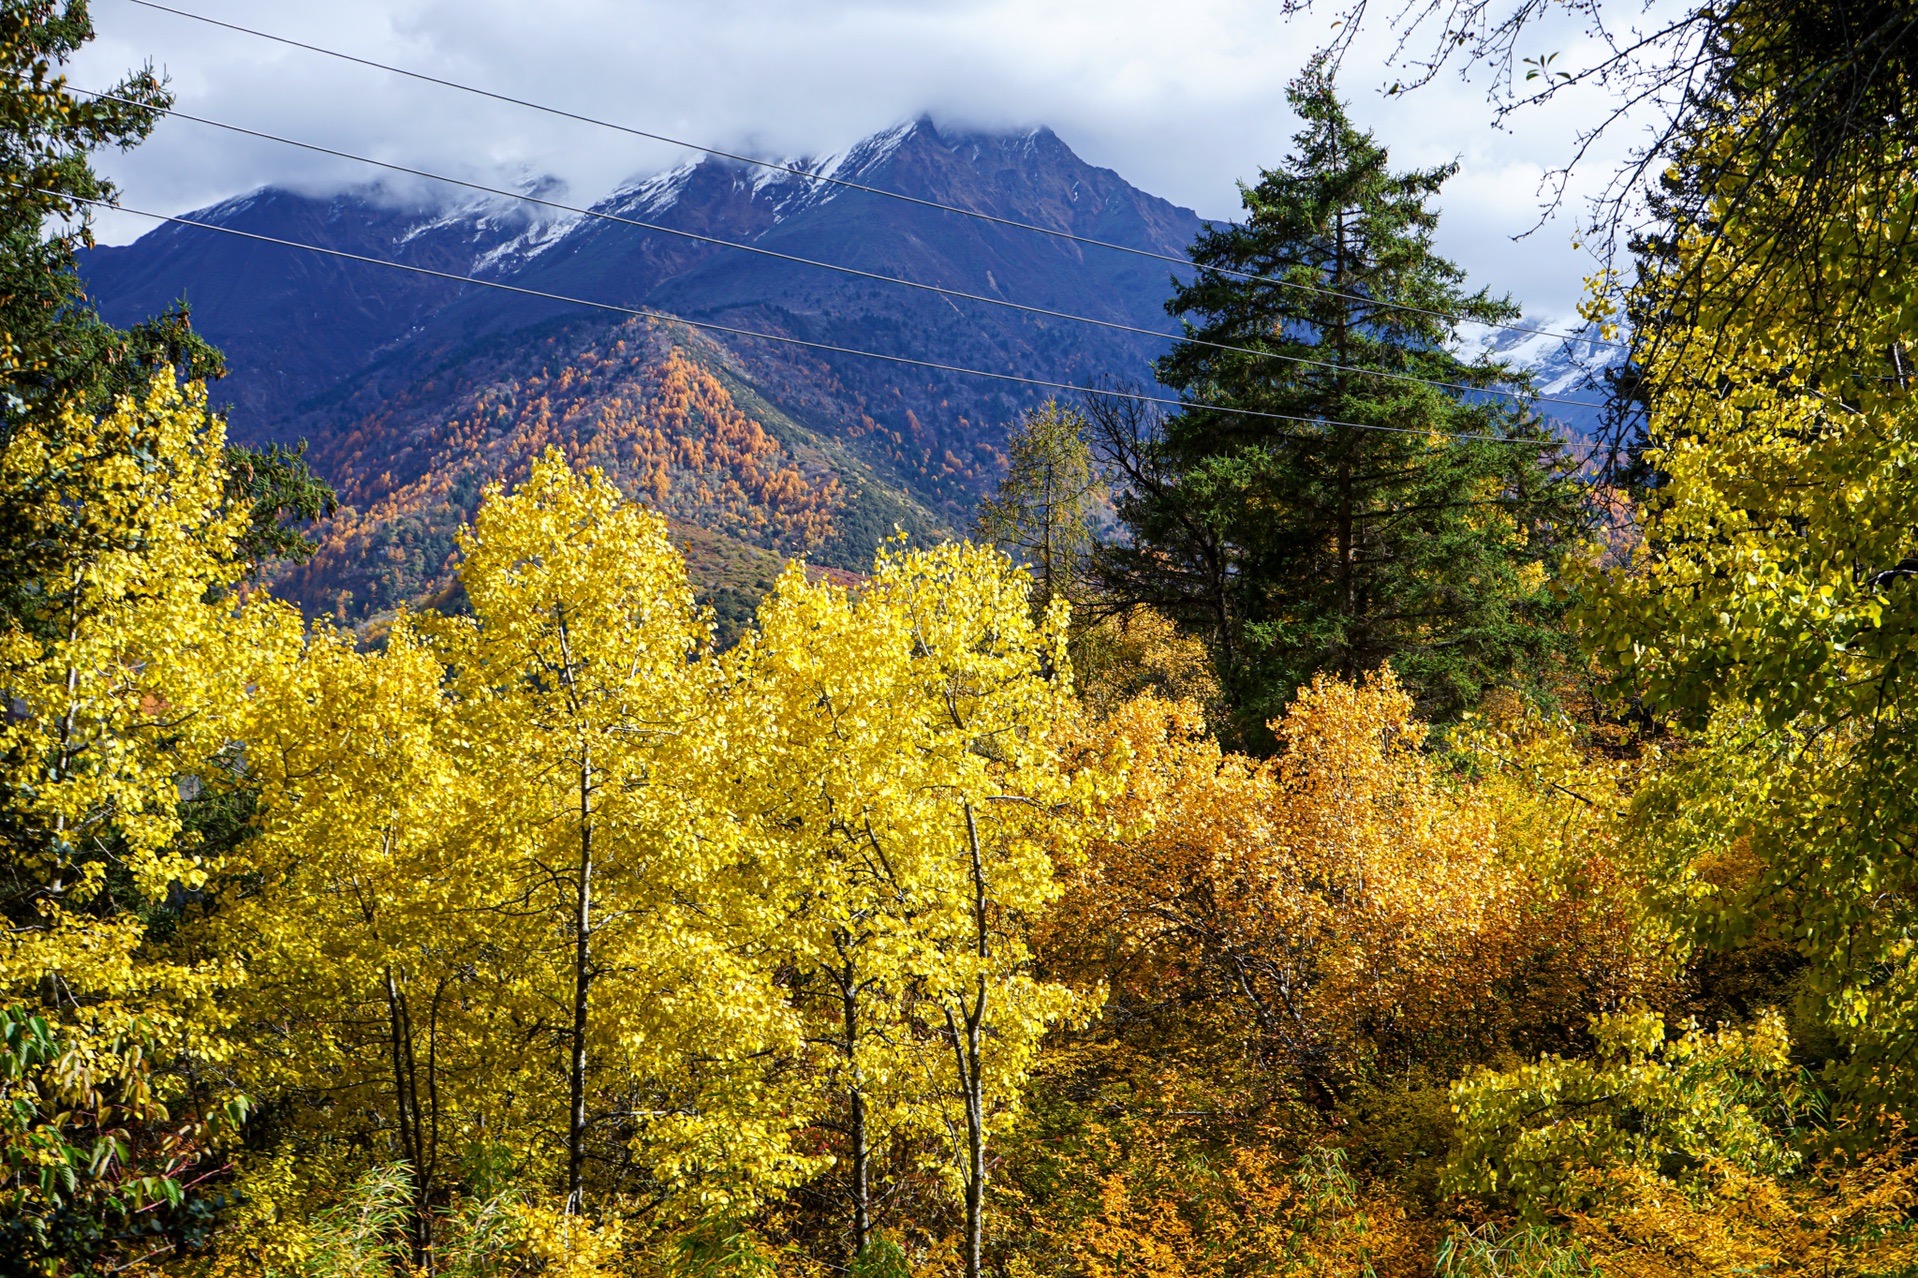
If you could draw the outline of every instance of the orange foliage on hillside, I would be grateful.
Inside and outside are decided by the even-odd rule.
[[[346,588],[362,607],[394,604],[446,578],[453,563],[452,532],[470,515],[482,484],[496,480],[516,482],[546,447],[559,447],[573,464],[600,467],[632,496],[673,517],[767,549],[800,554],[827,536],[841,485],[821,468],[808,468],[740,407],[719,379],[650,326],[635,321],[590,346],[569,351],[553,338],[490,384],[464,388],[424,386],[368,415],[316,456],[337,484],[345,509],[320,532],[320,548],[310,563],[289,573],[281,588],[309,603],[333,603]]]

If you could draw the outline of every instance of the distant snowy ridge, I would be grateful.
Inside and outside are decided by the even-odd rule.
[[[1515,321],[1511,327],[1471,326],[1465,333],[1461,352],[1469,357],[1486,354],[1531,372],[1538,393],[1556,396],[1603,388],[1603,373],[1623,362],[1626,353],[1623,345],[1603,340],[1596,324],[1562,324],[1540,317],[1528,316]]]

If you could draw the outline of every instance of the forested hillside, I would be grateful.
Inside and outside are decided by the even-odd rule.
[[[745,330],[1074,384],[1149,380],[1172,265],[709,158],[626,184],[581,214],[453,189],[425,209],[376,188],[324,200],[270,189],[192,215],[203,227],[165,225],[127,247],[91,249],[82,259],[89,290],[107,319],[128,324],[186,301],[196,328],[223,349],[229,374],[212,388],[244,442],[311,440],[313,463],[353,507],[355,524],[284,589],[310,609],[361,618],[447,584],[452,529],[471,515],[478,488],[459,474],[524,474],[498,465],[512,443],[490,436],[499,407],[524,393],[519,377],[566,382],[569,404],[544,438],[606,450],[595,421],[617,433],[722,436],[731,407],[690,404],[691,419],[634,390],[613,348],[630,341],[661,362],[667,348],[622,317],[233,237],[213,227],[311,244],[546,293],[667,312]],[[1044,390],[825,351],[678,328],[676,362],[724,383],[760,429],[801,455],[815,492],[806,535],[793,536],[777,506],[757,476],[716,457],[710,503],[690,481],[666,504],[671,513],[750,550],[803,550],[840,568],[861,569],[892,530],[959,532],[1002,464],[1006,425]],[[1082,161],[1047,129],[1014,135],[944,132],[923,118],[797,168],[1177,257],[1199,228],[1197,217]],[[455,504],[430,532],[386,489],[418,480]],[[992,305],[994,298],[1141,329],[1105,329]],[[947,292],[900,289],[874,277],[907,278]],[[638,474],[655,471],[657,459],[630,459]]]
[[[750,559],[808,556],[837,568],[868,566],[874,545],[900,527],[928,536],[946,527],[943,519],[879,477],[844,441],[815,433],[773,409],[736,375],[726,354],[697,332],[637,319],[620,328],[557,332],[498,345],[493,359],[396,396],[309,453],[320,473],[337,476],[345,510],[318,532],[318,553],[276,578],[276,587],[289,597],[354,621],[371,611],[387,611],[450,584],[457,556],[454,534],[469,519],[486,481],[521,475],[545,448],[558,447],[603,469],[627,490],[683,526]],[[701,584],[722,591],[740,584],[716,562],[701,561]]]
[[[84,4],[0,0],[0,694],[0,1271],[56,1278],[825,1278],[1847,1276],[1918,1274],[1918,870],[1913,869],[1914,413],[1906,332],[1915,285],[1909,53],[1876,29],[1845,45],[1789,0],[1710,10],[1695,58],[1650,70],[1692,85],[1628,284],[1596,280],[1579,338],[1619,368],[1612,432],[1585,448],[1546,418],[1510,352],[1530,325],[1436,248],[1450,166],[1404,169],[1319,63],[1291,84],[1295,145],[1243,186],[1243,216],[1197,233],[1162,305],[1182,334],[1150,368],[1173,402],[1116,394],[1046,400],[1005,418],[983,499],[963,512],[911,466],[907,439],[829,430],[737,351],[679,321],[540,322],[481,335],[429,375],[363,381],[305,453],[213,407],[222,355],[178,313],[115,327],[83,291],[86,210],[113,197],[93,158],[146,137],[171,99],[150,71],[99,97],[71,92],[58,72],[93,35]],[[396,291],[367,328],[455,305]]]

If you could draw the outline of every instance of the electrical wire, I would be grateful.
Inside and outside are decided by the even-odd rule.
[[[339,51],[150,0],[126,0],[132,4],[362,66],[511,105],[736,162],[782,172],[813,182],[827,184],[1090,246],[1165,262],[1191,269],[1197,266],[1190,259],[1122,244],[877,187],[795,166],[719,149]],[[1222,267],[1208,266],[1195,268],[1235,278],[1359,302],[1366,305],[1463,323],[1626,350],[1626,343],[1503,322],[1487,321],[1287,279]]]
[[[813,350],[1084,395],[1128,399],[1186,410],[1197,410],[1310,425],[1459,440],[1512,444],[1537,448],[1549,442],[1542,437],[1518,437],[1466,432],[1443,432],[1275,413],[1056,381],[896,355],[683,317],[652,309],[601,302],[336,249],[40,188],[9,185],[76,203],[292,249],[553,302],[671,323],[733,336],[786,344]],[[1310,441],[1323,440],[1323,436],[1292,433],[1282,437]]]
[[[571,214],[750,253],[782,261],[1044,317],[1340,373],[1374,377],[1464,393],[1505,396],[1526,403],[1548,403],[1596,409],[1605,407],[1601,403],[1493,386],[1471,386],[1382,369],[1349,366],[1328,361],[1241,346],[1043,307],[837,264],[558,201],[420,169],[167,108],[144,107],[164,115],[245,136]],[[69,90],[97,100],[142,107],[131,99],[69,85]]]

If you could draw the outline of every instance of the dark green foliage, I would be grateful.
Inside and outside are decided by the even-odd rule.
[[[910,1266],[903,1248],[891,1240],[882,1238],[871,1241],[854,1259],[850,1270],[854,1278],[911,1278]]]
[[[151,68],[139,70],[112,89],[117,101],[83,99],[68,92],[56,70],[93,36],[85,0],[0,0],[0,383],[0,429],[35,406],[94,388],[99,378],[105,327],[81,303],[79,281],[73,269],[74,250],[90,241],[86,201],[112,199],[114,189],[92,170],[89,154],[106,147],[129,148],[149,134],[169,98]]]
[[[173,1116],[158,1098],[148,1061],[151,1045],[137,1029],[111,1053],[86,1053],[63,1042],[44,1019],[18,1007],[0,1010],[0,1196],[0,1247],[8,1272],[63,1273],[105,1257],[178,1246],[198,1246],[211,1220],[211,1202],[189,1198],[187,1191],[204,1158],[205,1122]],[[244,1118],[245,1102],[236,1099],[220,1119],[229,1127]]]
[[[923,511],[899,490],[886,486],[873,479],[853,476],[843,479],[848,493],[842,506],[833,513],[831,530],[824,543],[808,554],[808,561],[861,574],[871,569],[875,549],[889,537],[903,531],[914,545],[934,544],[949,532],[936,524]]]
[[[1542,1225],[1518,1225],[1502,1233],[1490,1224],[1471,1229],[1456,1227],[1438,1248],[1435,1271],[1439,1278],[1501,1278],[1505,1275],[1524,1275],[1528,1278],[1578,1278],[1596,1272],[1580,1243]]]
[[[249,524],[241,543],[241,553],[249,561],[261,565],[283,560],[305,562],[317,547],[300,532],[297,525],[332,515],[339,508],[335,491],[314,473],[306,460],[305,441],[293,446],[274,443],[260,450],[238,445],[228,445],[229,498],[251,510]]]
[[[729,1221],[716,1218],[697,1227],[682,1239],[679,1246],[679,1268],[689,1278],[772,1278],[776,1271],[773,1261],[761,1249],[751,1232]]]
[[[1511,301],[1465,291],[1462,271],[1433,252],[1437,214],[1430,204],[1453,168],[1394,174],[1383,147],[1351,126],[1328,80],[1309,75],[1290,94],[1305,123],[1295,156],[1243,191],[1247,220],[1204,233],[1190,251],[1200,273],[1167,303],[1196,337],[1258,354],[1185,343],[1159,362],[1158,377],[1190,400],[1302,419],[1285,421],[1187,407],[1157,428],[1111,403],[1091,405],[1095,438],[1125,488],[1118,505],[1133,538],[1103,554],[1106,583],[1126,601],[1151,604],[1207,637],[1250,737],[1318,671],[1355,678],[1389,660],[1429,715],[1444,718],[1473,703],[1488,687],[1526,678],[1557,646],[1544,573],[1577,518],[1580,497],[1555,439],[1533,414],[1491,390],[1523,383],[1507,365],[1454,354],[1455,316],[1478,322],[1505,322],[1519,315]],[[1222,272],[1274,276],[1334,292],[1286,288]]]

